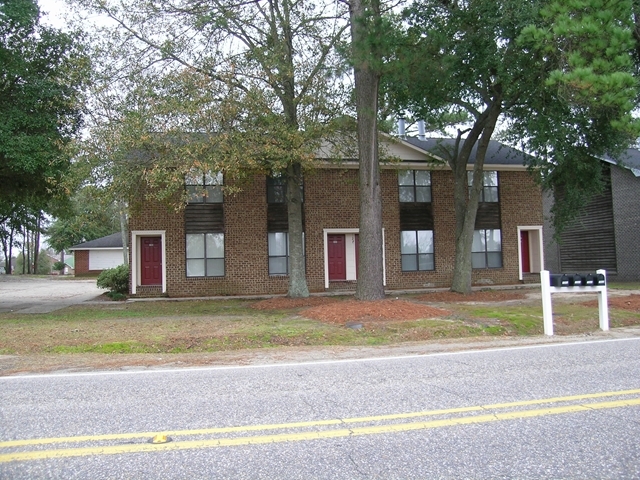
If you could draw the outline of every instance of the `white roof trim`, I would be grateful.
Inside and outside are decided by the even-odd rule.
[[[418,170],[451,170],[450,166],[425,160],[424,162],[422,161],[380,162],[380,168],[387,170],[405,170],[409,169]],[[357,161],[340,161],[316,160],[316,167],[327,169],[358,169],[359,165]],[[526,171],[527,167],[524,165],[486,164],[482,167],[484,171]],[[475,164],[467,164],[467,170],[472,171]]]
[[[124,248],[122,247],[91,247],[89,248],[73,248],[68,250],[71,251],[79,251],[98,250],[121,250]]]

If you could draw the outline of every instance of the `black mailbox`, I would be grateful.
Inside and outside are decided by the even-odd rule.
[[[594,273],[592,273],[581,275],[582,279],[582,285],[589,286],[601,286],[605,285],[606,280],[604,274]]]
[[[581,284],[584,286],[594,286],[598,284],[597,282],[597,278],[596,274],[592,274],[591,273],[587,274],[581,275],[581,280],[582,278]]]
[[[550,285],[553,287],[566,287],[570,286],[569,280],[569,276],[568,276],[564,274],[550,274]]]
[[[582,276],[578,274],[568,274],[569,280],[569,285],[572,286],[578,286],[582,285]]]
[[[596,273],[594,274],[588,273],[590,274],[550,274],[550,285],[554,287],[590,286],[605,285],[605,275]]]

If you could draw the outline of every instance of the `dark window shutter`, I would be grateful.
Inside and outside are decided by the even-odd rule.
[[[185,211],[185,233],[224,233],[224,215],[223,204],[187,204]]]
[[[268,204],[267,209],[267,232],[288,232],[288,211],[287,204],[281,203],[275,203],[273,204]]]
[[[475,224],[475,230],[490,229],[501,229],[500,212],[500,207],[499,203],[491,202],[483,202],[478,204],[478,207]]]
[[[434,227],[432,205],[431,203],[400,203],[400,227],[401,231],[433,230]]]

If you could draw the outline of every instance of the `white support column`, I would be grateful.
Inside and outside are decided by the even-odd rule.
[[[599,317],[599,326],[602,331],[609,331],[609,321],[607,295],[606,280],[606,270],[597,270],[596,274],[604,276],[604,282],[600,285],[593,285],[585,286],[581,285],[554,287],[550,282],[550,272],[543,269],[540,273],[541,279],[541,286],[543,313],[544,335],[553,336],[553,318],[551,296],[552,293],[597,293],[598,297]]]
[[[597,270],[596,273],[601,274],[605,277],[605,281],[603,286],[598,290],[599,319],[599,326],[602,331],[609,331],[608,299],[607,301],[606,274],[606,270]]]
[[[544,335],[553,336],[553,318],[551,296],[550,277],[550,273],[547,269],[540,272],[541,278],[542,304],[543,308],[543,315]]]

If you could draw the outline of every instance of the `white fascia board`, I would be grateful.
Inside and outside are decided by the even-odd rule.
[[[438,163],[434,163],[426,161],[412,161],[384,162],[380,161],[380,168],[386,170],[406,170],[410,169],[417,170],[452,170],[449,166]],[[315,164],[316,168],[327,169],[336,169],[351,170],[358,169],[359,165],[357,161],[340,161],[317,160]],[[482,171],[527,171],[527,167],[523,165],[486,164],[485,164]],[[467,170],[472,172],[474,165],[469,163]]]

